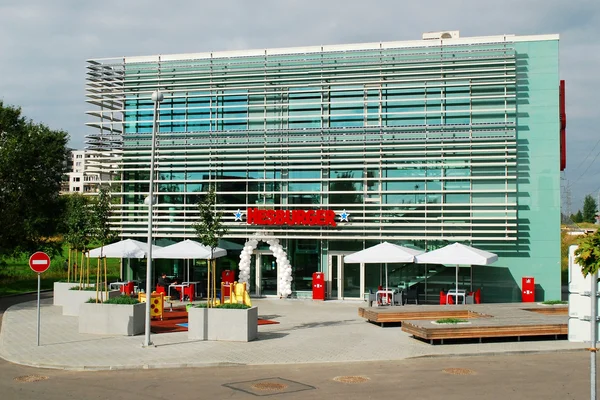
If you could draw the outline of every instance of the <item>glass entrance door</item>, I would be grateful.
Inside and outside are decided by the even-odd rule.
[[[278,283],[278,270],[276,260],[273,254],[267,254],[263,253],[259,254],[260,262],[260,279],[261,295],[266,296],[274,296],[278,293],[277,289]]]
[[[328,286],[327,297],[330,299],[361,299],[365,290],[365,268],[364,264],[350,263],[348,264],[344,263],[344,256],[351,253],[348,252],[344,253],[335,253],[328,256],[327,284]]]
[[[354,264],[343,264],[343,292],[341,297],[345,299],[357,299],[361,298],[361,294],[363,291],[361,287],[361,264],[352,263]]]
[[[344,295],[343,263],[343,254],[330,254],[328,257],[327,282],[327,298],[336,300],[337,299],[343,299]]]
[[[251,288],[250,294],[258,297],[265,296],[276,296],[278,293],[278,271],[276,259],[272,253],[268,251],[255,250],[251,260],[250,274]]]

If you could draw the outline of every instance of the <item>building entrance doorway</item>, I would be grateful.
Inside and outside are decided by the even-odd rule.
[[[251,286],[255,288],[249,292],[250,295],[259,297],[268,296],[266,297],[274,296],[272,297],[278,296],[279,275],[276,258],[271,251],[267,251],[255,250],[252,257],[251,278]]]
[[[335,300],[354,299],[361,299],[364,292],[364,264],[344,264],[343,257],[351,252],[347,253],[332,253],[328,255],[328,261],[326,278],[327,290],[327,298]]]

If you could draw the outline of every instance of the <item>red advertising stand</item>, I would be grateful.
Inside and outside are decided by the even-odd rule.
[[[534,302],[535,300],[535,281],[534,277],[522,277],[522,302]]]
[[[40,344],[40,299],[41,277],[41,273],[45,272],[50,266],[50,257],[46,253],[42,252],[37,252],[30,256],[29,265],[32,270],[38,274],[37,304],[37,346],[41,345]]]
[[[235,280],[235,276],[234,271],[230,270],[224,270],[221,275],[222,289],[223,291],[222,296],[225,297],[229,297],[230,295],[231,285]]]
[[[320,272],[313,273],[312,286],[313,296],[313,300],[325,300],[325,286],[324,273]]]

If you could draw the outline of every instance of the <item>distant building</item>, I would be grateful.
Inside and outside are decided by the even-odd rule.
[[[98,167],[98,161],[103,154],[97,151],[83,150],[70,150],[70,158],[71,172],[68,172],[68,193],[80,193],[84,194],[97,192],[100,183],[110,181],[113,174],[108,169],[101,171]]]

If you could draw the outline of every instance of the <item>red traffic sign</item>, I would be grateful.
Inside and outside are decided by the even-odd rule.
[[[50,266],[50,257],[46,253],[42,252],[37,252],[30,256],[29,263],[30,268],[35,272],[40,273],[45,272]]]

